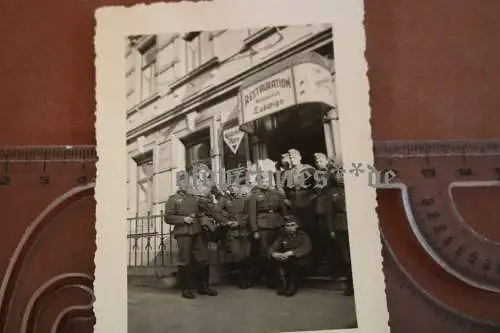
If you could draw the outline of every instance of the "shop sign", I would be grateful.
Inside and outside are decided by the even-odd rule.
[[[223,137],[224,141],[234,154],[236,154],[243,138],[244,134],[239,128],[239,126],[236,126],[223,131]]]
[[[297,94],[297,104],[312,102],[322,103],[331,106],[333,106],[335,102],[335,95],[332,75],[328,69],[315,63],[302,63],[296,65],[293,70],[296,84]]]
[[[247,123],[262,117],[272,114],[295,104],[294,88],[292,70],[288,69],[246,88],[242,89],[241,94],[241,99],[243,122]]]

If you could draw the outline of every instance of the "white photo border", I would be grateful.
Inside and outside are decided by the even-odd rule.
[[[130,7],[118,6],[103,7],[96,11],[96,35],[95,39],[96,61],[96,129],[98,158],[95,197],[97,205],[96,212],[97,250],[95,256],[95,333],[127,332],[127,261],[126,224],[119,221],[126,221],[127,190],[126,185],[126,124],[125,43],[127,35],[202,30],[239,29],[243,28],[285,25],[302,25],[314,23],[331,23],[333,27],[337,98],[341,130],[340,137],[344,165],[349,167],[353,163],[373,164],[373,155],[370,118],[369,91],[365,53],[364,7],[363,0],[239,0],[221,1],[142,4]],[[382,248],[379,229],[375,188],[369,186],[367,177],[355,177],[346,173],[346,196],[355,297],[355,303],[358,328],[317,331],[310,332],[323,332],[390,333],[381,252]]]

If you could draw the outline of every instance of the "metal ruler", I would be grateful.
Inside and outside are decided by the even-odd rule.
[[[499,218],[492,212],[500,203],[500,140],[480,141],[403,141],[375,142],[374,149],[376,169],[388,171],[397,176],[391,182],[379,184],[380,197],[392,197],[391,201],[399,200],[404,211],[403,218],[381,219],[381,230],[386,252],[386,262],[393,266],[385,271],[400,271],[398,281],[411,290],[411,295],[419,294],[427,305],[432,304],[434,309],[439,308],[443,315],[434,317],[437,322],[434,327],[440,326],[440,332],[500,332],[500,237]],[[442,322],[451,322],[453,317],[461,323],[447,326]],[[383,193],[392,189],[397,193]],[[413,316],[421,317],[416,311]]]
[[[482,187],[486,192],[499,185],[500,173],[500,141],[445,142],[441,141],[411,142],[375,142],[374,150],[377,170],[393,170],[397,177],[387,184],[380,184],[379,209],[386,212],[380,222],[384,249],[384,270],[386,277],[392,332],[500,332],[500,253],[498,228],[492,228],[486,235],[478,230],[497,223],[495,219],[485,224],[481,219],[489,214],[483,210],[477,215],[479,220],[464,217],[453,196],[456,187]],[[3,227],[10,232],[0,235],[0,270],[4,277],[0,286],[0,332],[38,332],[68,325],[81,325],[79,332],[92,332],[93,318],[91,311],[91,284],[93,269],[94,236],[88,232],[94,228],[93,191],[95,172],[96,152],[93,146],[53,146],[49,147],[0,147],[0,198],[7,212]],[[60,298],[52,308],[50,298],[56,293],[65,293],[62,308]],[[74,248],[86,247],[88,251],[71,251],[67,244],[72,244]],[[493,192],[488,198],[495,203],[500,194]],[[43,267],[43,274],[37,274],[36,267]],[[43,316],[57,319],[48,323]],[[398,212],[397,201],[402,208]]]
[[[10,146],[0,148],[0,199],[2,203],[2,224],[3,230],[0,234],[0,273],[3,277],[0,286],[0,332],[55,332],[69,327],[76,332],[92,332],[93,323],[92,302],[93,298],[92,287],[95,222],[95,206],[93,195],[96,155],[95,146]]]

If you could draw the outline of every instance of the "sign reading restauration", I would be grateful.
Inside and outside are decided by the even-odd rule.
[[[293,64],[288,68],[268,77],[247,86],[243,86],[240,91],[240,112],[242,129],[249,131],[244,128],[255,120],[275,113],[297,104],[312,103],[321,103],[333,107],[335,104],[335,96],[332,75],[329,69],[313,60],[309,61],[306,60]]]
[[[293,82],[291,68],[270,77],[254,85],[250,86],[242,91],[242,103],[244,112],[243,117],[244,122],[249,122],[273,113],[293,105],[295,102]]]

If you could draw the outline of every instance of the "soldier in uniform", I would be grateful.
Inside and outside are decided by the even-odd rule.
[[[294,216],[289,215],[285,217],[286,223],[283,231],[270,248],[268,253],[279,273],[280,279],[280,285],[277,292],[278,295],[284,295],[288,297],[293,296],[297,292],[299,275],[308,265],[308,256],[311,250],[311,243],[307,233],[298,229],[298,224]]]
[[[300,228],[304,230],[308,235],[312,243],[314,253],[315,252],[322,250],[317,247],[317,229],[313,202],[315,198],[314,180],[315,168],[307,164],[303,164],[301,155],[299,151],[295,149],[290,149],[288,152],[290,156],[291,168],[289,171],[289,176],[286,183],[287,197],[290,201],[292,206],[292,210],[298,221]],[[317,268],[317,266],[313,266],[313,268]]]
[[[252,286],[252,280],[250,275],[251,267],[250,263],[251,241],[251,236],[248,222],[247,205],[247,197],[241,189],[240,191],[240,186],[234,185],[228,186],[228,195],[221,198],[218,204],[223,216],[224,223],[227,227],[226,240],[227,247],[237,265],[239,276],[238,286],[242,289],[246,289]]]
[[[332,237],[338,241],[342,255],[347,267],[346,278],[346,288],[343,295],[349,296],[353,295],[353,284],[351,262],[350,250],[347,219],[345,197],[345,190],[343,182],[339,178],[332,194],[333,203],[334,229]]]
[[[292,203],[288,198],[289,194],[288,190],[290,189],[286,185],[287,178],[291,175],[290,171],[291,167],[290,154],[287,152],[281,155],[281,160],[277,166],[278,171],[276,179],[277,183],[277,189],[285,195],[285,203],[287,206],[287,208],[292,208]]]
[[[217,292],[209,288],[208,284],[209,278],[208,253],[208,248],[206,240],[203,236],[202,229],[202,225],[207,218],[202,209],[198,197],[192,194],[189,188],[189,182],[179,183],[179,190],[169,198],[166,204],[166,214],[164,218],[166,223],[174,226],[172,233],[177,242],[178,250],[179,279],[182,291],[182,296],[189,299],[196,298],[192,291],[194,279],[198,285],[198,293],[203,295],[216,296]]]
[[[257,258],[257,272],[265,276],[268,287],[273,287],[275,280],[273,274],[272,267],[267,255],[269,248],[273,243],[277,237],[284,223],[283,217],[287,210],[284,201],[284,195],[272,186],[272,180],[268,173],[273,171],[271,167],[262,165],[257,171],[260,179],[259,183],[252,189],[248,202],[248,215],[250,227],[257,246],[256,252]]]
[[[338,243],[335,239],[334,211],[333,196],[338,183],[332,168],[327,157],[324,153],[314,153],[316,169],[322,173],[316,173],[316,189],[317,195],[315,201],[315,213],[318,230],[317,239],[317,247],[321,251],[315,251],[314,263],[318,263],[325,256],[329,263],[332,274],[334,278],[341,276],[345,267],[341,250]]]

